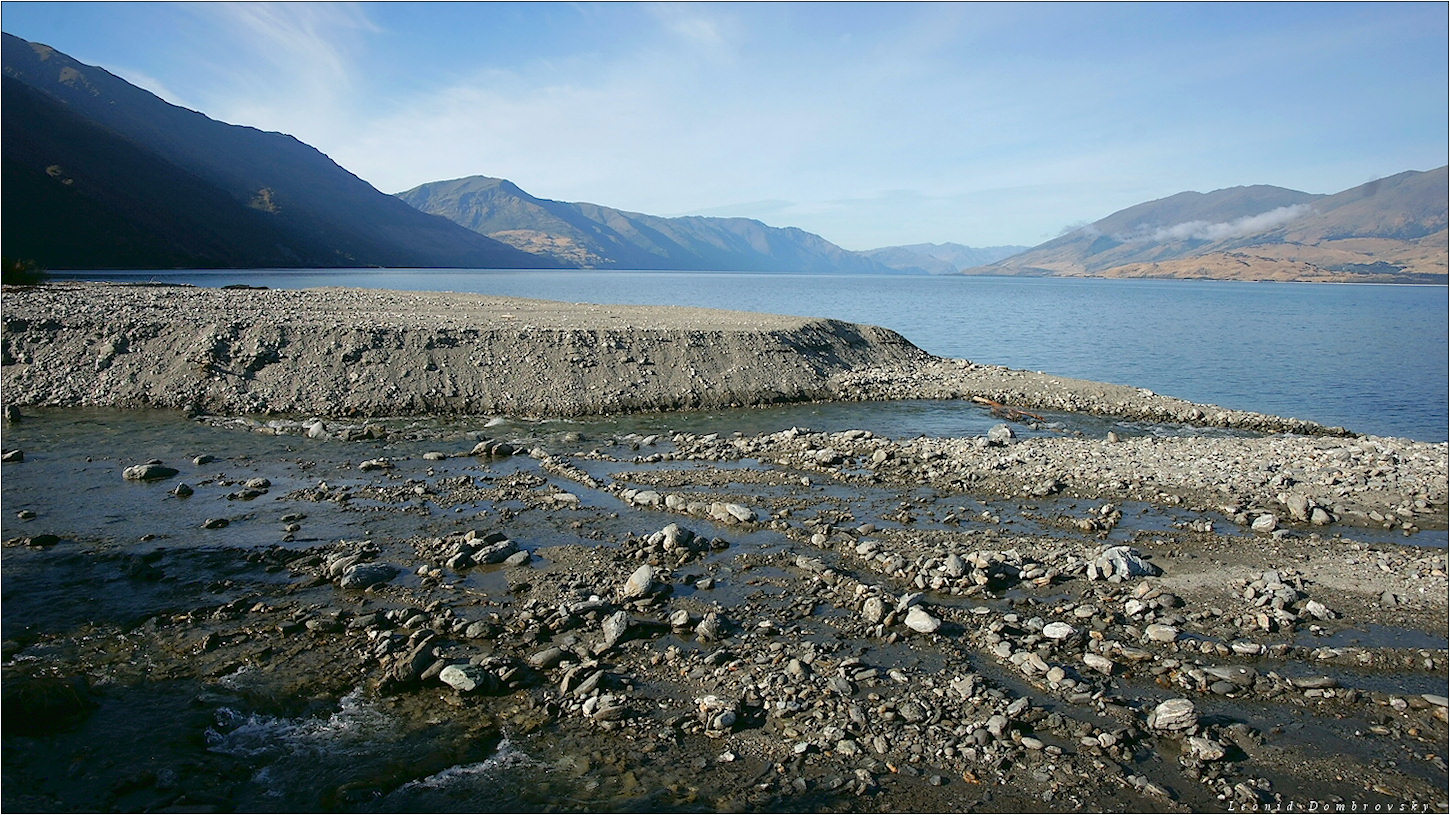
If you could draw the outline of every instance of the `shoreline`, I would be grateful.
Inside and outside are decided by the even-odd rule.
[[[1144,389],[935,357],[888,329],[833,320],[678,307],[592,305],[465,294],[362,289],[232,290],[183,286],[69,283],[27,288],[6,287],[4,379],[7,403],[19,406],[156,406],[197,412],[342,416],[507,414],[562,417],[773,404],[784,402],[986,398],[1020,408],[1060,410],[1141,420],[1308,435],[1356,435],[1343,428],[1160,396]]]
[[[1352,529],[1285,518],[1272,533],[1216,521],[1213,506],[1151,499],[1147,506],[1034,488],[1036,441],[1154,449],[1154,440],[1031,439],[983,449],[970,439],[889,441],[864,430],[819,433],[797,429],[756,436],[566,432],[527,441],[492,428],[314,437],[208,425],[155,411],[124,411],[115,423],[61,410],[25,416],[6,433],[27,455],[5,465],[5,806],[18,810],[583,811],[1232,811],[1321,798],[1445,809],[1446,551],[1357,540]],[[174,472],[128,481],[123,469],[154,457]],[[511,756],[524,764],[522,777],[471,770]],[[115,747],[116,760],[73,762],[99,741]],[[1332,453],[1341,440],[1301,438]],[[74,512],[73,494],[86,494],[90,512]]]
[[[1384,539],[1447,526],[1449,445],[1373,436],[1185,402],[1141,390],[929,356],[890,330],[833,321],[693,309],[605,307],[465,295],[355,290],[256,291],[86,285],[5,292],[4,666],[4,806],[17,810],[386,811],[1203,811],[1277,808],[1307,798],[1446,809],[1446,550]],[[1028,410],[1090,410],[1154,421],[1256,427],[1276,435],[1015,436],[1006,422],[977,437],[882,438],[869,427],[831,432],[661,431],[634,413],[525,431],[505,421],[412,422],[442,387],[459,389],[463,406],[542,405],[558,416],[592,405],[650,404],[980,397]],[[249,405],[352,420],[212,420],[194,414],[245,415]],[[112,745],[115,760],[77,761],[100,743]],[[104,409],[12,409],[52,401]]]

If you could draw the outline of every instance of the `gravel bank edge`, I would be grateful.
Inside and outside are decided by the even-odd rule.
[[[1142,420],[1312,435],[1355,435],[1342,427],[1188,402],[1135,388],[931,356],[890,329],[831,320],[680,307],[605,306],[464,294],[333,288],[290,290],[70,283],[4,289],[3,362],[4,402],[16,406],[164,407],[199,412],[340,416],[512,414],[530,416],[574,416],[812,401],[980,397],[1022,408],[1084,412]]]

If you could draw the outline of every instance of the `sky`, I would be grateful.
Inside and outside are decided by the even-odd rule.
[[[1406,170],[1428,170],[1447,163],[1447,3],[664,3],[2,3],[2,30],[52,47],[216,119],[294,135],[386,193],[473,174],[507,178],[535,196],[663,215],[741,216],[808,230],[852,250],[925,242],[1034,245],[1128,206],[1182,192],[1262,183],[1327,194]]]

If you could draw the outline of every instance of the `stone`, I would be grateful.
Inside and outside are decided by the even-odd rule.
[[[1215,740],[1202,736],[1190,736],[1186,741],[1185,746],[1190,756],[1201,761],[1217,761],[1223,759],[1226,754],[1225,747]]]
[[[697,636],[701,641],[708,642],[717,641],[722,638],[723,630],[723,624],[718,613],[712,611],[707,614],[696,627],[695,631]]]
[[[637,568],[631,575],[620,590],[621,597],[626,600],[647,596],[650,592],[654,582],[654,570],[652,566],[645,564]]]
[[[756,513],[751,509],[743,505],[734,503],[727,503],[724,506],[726,512],[736,521],[742,523],[749,523],[756,520]]]
[[[1147,726],[1151,729],[1163,731],[1181,731],[1190,729],[1196,725],[1198,718],[1192,701],[1184,698],[1177,698],[1162,702],[1148,715]]]
[[[941,628],[941,621],[934,617],[919,606],[912,606],[907,612],[905,619],[906,626],[917,632],[930,634]]]
[[[1312,503],[1308,497],[1299,493],[1294,493],[1287,496],[1284,501],[1285,505],[1289,512],[1290,517],[1294,520],[1302,522],[1309,520]]]
[[[1233,666],[1210,666],[1203,669],[1205,674],[1210,677],[1228,682],[1243,688],[1252,687],[1258,677],[1258,673],[1253,667],[1235,665]]]
[[[1330,512],[1320,507],[1314,507],[1311,511],[1309,520],[1313,524],[1319,526],[1324,526],[1333,523],[1334,517]]]
[[[561,647],[553,646],[529,656],[527,662],[532,667],[541,670],[546,670],[556,666],[566,657],[566,653]]]
[[[22,450],[18,449],[11,449],[0,453],[0,462],[8,463],[24,461],[24,454]]]
[[[194,494],[193,488],[184,482],[179,482],[171,491],[171,493],[179,498],[184,498],[189,497]]]
[[[179,471],[174,468],[164,466],[158,463],[147,463],[124,468],[122,477],[127,480],[145,481],[162,480],[176,476]]]
[[[944,562],[942,567],[943,573],[952,578],[962,578],[967,572],[967,567],[964,560],[958,555],[954,553],[948,555]]]
[[[493,625],[488,622],[479,620],[469,623],[464,629],[464,637],[471,639],[484,639],[492,637],[495,633]]]
[[[480,548],[473,552],[470,559],[476,564],[483,565],[502,563],[519,550],[516,542],[507,539],[485,544]]]
[[[987,731],[994,737],[999,739],[1003,738],[1004,734],[1010,726],[1010,721],[1005,715],[999,714],[994,714],[988,720],[986,724]]]
[[[697,536],[692,530],[680,527],[677,523],[671,523],[662,529],[660,533],[662,543],[667,550],[689,547],[695,540]]]
[[[360,563],[348,567],[339,580],[339,586],[344,589],[364,589],[390,581],[401,571],[395,566],[385,563]]]
[[[1273,532],[1278,526],[1278,519],[1272,512],[1257,516],[1253,521],[1251,527],[1255,532],[1266,533]]]
[[[1104,674],[1111,675],[1116,668],[1116,664],[1111,659],[1091,652],[1083,654],[1082,660],[1085,665],[1090,668]]]
[[[466,693],[479,692],[485,692],[493,688],[496,683],[496,679],[488,669],[479,665],[466,664],[462,665],[450,665],[442,669],[438,676],[441,681],[458,691]]]
[[[886,615],[886,607],[884,601],[878,596],[872,596],[867,598],[862,607],[862,614],[863,618],[868,624],[875,625],[881,623]]]
[[[229,520],[225,518],[210,518],[205,520],[202,526],[206,529],[212,530],[224,528],[229,525]]]
[[[1015,433],[1009,425],[1003,423],[992,426],[987,432],[986,437],[989,444],[1000,446],[1005,446],[1015,437]]]
[[[1099,566],[1105,564],[1111,566],[1111,574],[1120,577],[1158,576],[1162,574],[1162,570],[1154,564],[1147,561],[1132,547],[1123,545],[1106,548],[1099,558]]]
[[[643,491],[635,492],[630,499],[631,503],[637,506],[642,506],[655,507],[663,505],[664,500],[659,492],[651,490],[645,490]]]
[[[503,562],[505,566],[512,567],[518,567],[526,565],[530,563],[532,559],[532,555],[528,551],[520,550],[508,556]]]
[[[1177,628],[1169,625],[1154,623],[1145,627],[1144,632],[1145,636],[1152,641],[1161,642],[1173,642],[1178,638],[1179,632]]]
[[[469,455],[484,457],[508,457],[513,455],[518,451],[514,446],[506,442],[486,439],[477,443]]]
[[[1042,632],[1045,637],[1055,640],[1062,640],[1073,636],[1077,631],[1073,626],[1064,622],[1052,622],[1043,627]]]
[[[630,622],[628,613],[621,610],[605,618],[602,626],[604,634],[604,639],[598,651],[600,653],[611,648],[623,639],[629,628]]]
[[[1319,602],[1314,600],[1309,600],[1304,605],[1304,611],[1319,620],[1328,620],[1333,619],[1337,614]]]

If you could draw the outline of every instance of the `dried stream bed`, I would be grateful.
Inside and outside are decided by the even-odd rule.
[[[1330,526],[1294,521],[1282,505],[1275,530],[1252,529],[1267,501],[1125,485],[1087,489],[989,466],[1032,438],[1199,438],[1187,430],[1063,415],[1001,447],[981,448],[979,477],[945,441],[851,431],[849,421],[890,429],[892,419],[829,410],[812,431],[783,429],[802,414],[663,414],[596,422],[474,423],[402,420],[355,427],[190,418],[163,412],[35,410],[5,429],[5,448],[24,452],[3,468],[4,807],[9,810],[366,811],[962,811],[1207,811],[1336,802],[1446,810],[1446,567],[1444,506],[1432,496],[1400,495],[1394,522],[1371,523],[1351,505]],[[950,435],[982,435],[996,420],[958,404]],[[123,469],[155,459],[178,472],[151,480],[124,480]],[[905,405],[911,426],[940,405]]]

